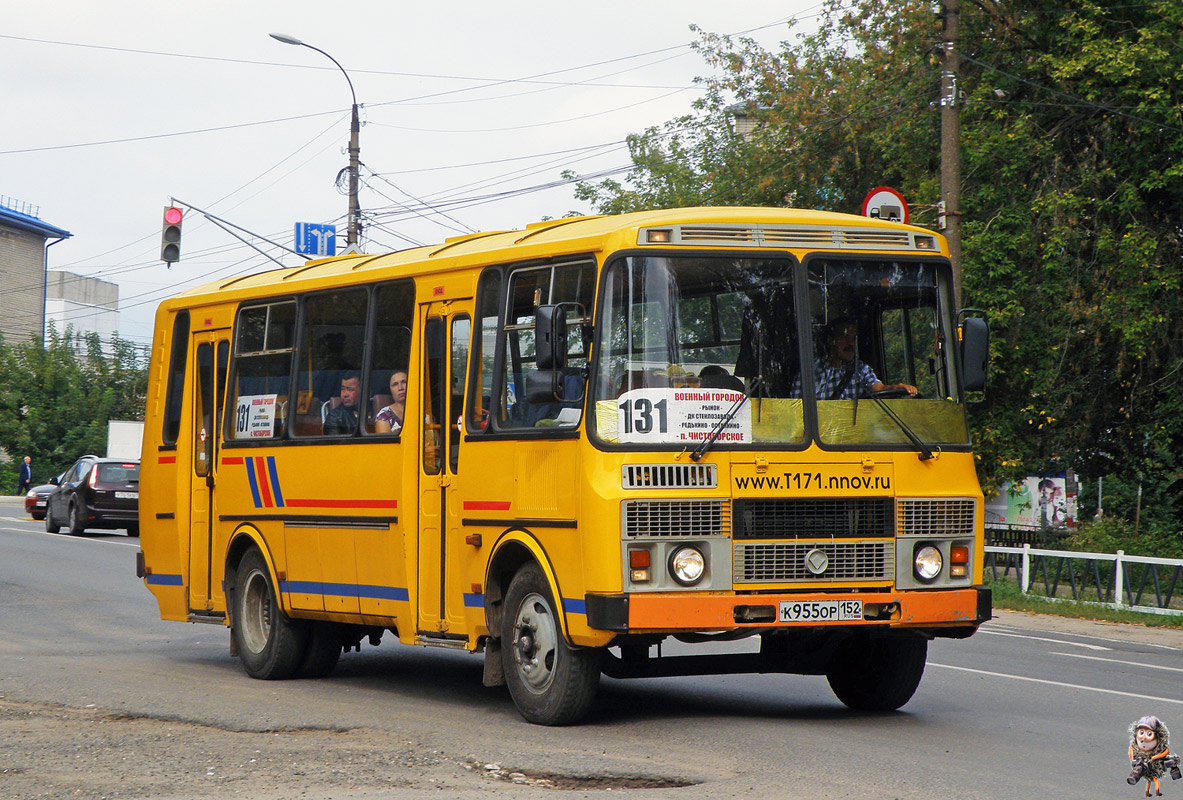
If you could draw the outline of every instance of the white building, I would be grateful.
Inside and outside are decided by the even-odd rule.
[[[52,323],[58,334],[64,334],[68,329],[72,330],[75,339],[80,341],[87,333],[93,332],[98,334],[104,344],[118,331],[120,322],[118,284],[59,270],[49,270],[47,274],[45,307],[46,331]]]

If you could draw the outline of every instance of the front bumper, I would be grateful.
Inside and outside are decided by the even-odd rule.
[[[750,594],[686,592],[586,595],[587,622],[591,628],[622,633],[666,633],[732,630],[742,628],[774,629],[784,628],[879,625],[895,628],[974,628],[991,618],[992,602],[990,589],[968,588],[964,589],[918,591]],[[776,611],[782,602],[839,601],[857,598],[863,602],[864,619],[849,621],[780,621]]]

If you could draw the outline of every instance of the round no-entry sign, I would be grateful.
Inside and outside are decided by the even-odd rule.
[[[902,194],[891,187],[881,186],[873,189],[868,193],[862,204],[862,215],[872,218],[907,223],[909,219],[909,210]]]

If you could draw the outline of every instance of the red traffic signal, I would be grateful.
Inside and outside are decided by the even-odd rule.
[[[174,206],[164,208],[161,247],[161,260],[167,263],[179,262],[180,254],[181,227],[183,218],[183,213],[181,209]]]

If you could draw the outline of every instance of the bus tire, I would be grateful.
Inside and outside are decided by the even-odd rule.
[[[72,500],[69,506],[68,521],[71,535],[79,535],[85,532],[85,520],[80,505],[76,500]]]
[[[603,650],[599,648],[573,648],[566,642],[547,580],[537,564],[531,562],[522,566],[511,580],[506,596],[502,625],[501,654],[506,682],[513,700],[521,715],[531,723],[552,726],[572,724],[585,715],[597,691]]]
[[[837,697],[852,710],[865,711],[894,711],[906,704],[915,693],[924,672],[927,652],[927,640],[922,638],[876,637],[868,639],[858,638],[838,650],[826,673],[829,684]]]
[[[232,621],[232,634],[237,652],[248,676],[269,681],[293,677],[301,665],[306,652],[308,637],[308,626],[303,622],[288,618],[281,609],[266,561],[258,550],[252,548],[244,556],[238,567]]]
[[[297,676],[301,678],[321,678],[330,675],[334,669],[342,653],[344,641],[339,624],[333,622],[313,621],[308,625],[308,637],[304,656],[297,671]]]

